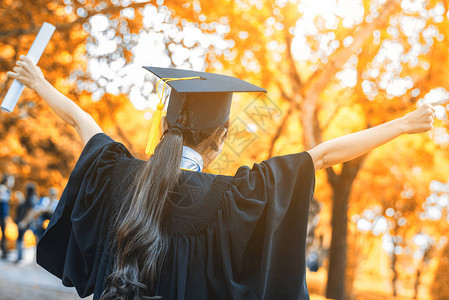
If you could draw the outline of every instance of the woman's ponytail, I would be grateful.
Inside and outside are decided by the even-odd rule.
[[[147,284],[154,282],[157,276],[160,264],[166,249],[166,243],[161,228],[163,213],[167,202],[170,198],[170,192],[176,189],[180,167],[182,153],[183,139],[181,132],[177,130],[170,130],[164,134],[163,138],[156,148],[154,154],[145,164],[134,180],[134,185],[130,195],[131,202],[121,209],[121,216],[117,218],[116,231],[116,246],[117,252],[115,264],[115,271],[108,277],[108,286],[103,295],[102,299],[143,299],[144,294],[150,293],[152,287]]]
[[[157,299],[157,296],[149,297],[154,291],[154,284],[157,279],[167,247],[166,237],[161,227],[167,202],[177,188],[179,178],[183,144],[196,146],[210,138],[210,147],[214,148],[218,141],[218,135],[221,129],[227,129],[230,122],[215,128],[194,130],[189,128],[188,116],[190,112],[188,108],[188,103],[185,103],[181,116],[175,124],[169,124],[169,129],[164,132],[162,139],[155,149],[154,154],[137,173],[133,184],[129,189],[129,203],[123,201],[116,217],[115,232],[115,246],[116,252],[114,264],[114,271],[108,276],[105,289],[101,299]]]

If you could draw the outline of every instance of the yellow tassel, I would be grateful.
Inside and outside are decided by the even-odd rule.
[[[151,126],[149,135],[149,139],[147,145],[145,153],[148,155],[153,155],[156,147],[159,141],[160,130],[160,125],[162,117],[162,111],[164,107],[164,103],[160,102],[157,106],[157,110],[154,112]]]
[[[160,101],[157,106],[157,110],[154,113],[149,135],[149,138],[145,152],[148,155],[153,155],[156,147],[160,139],[160,125],[163,113],[163,110],[165,105],[163,99],[165,88],[166,83],[170,81],[187,80],[198,79],[202,79],[198,76],[196,77],[172,78],[161,78],[156,85],[156,90]],[[161,81],[164,81],[163,89],[161,94],[159,93],[158,86]]]

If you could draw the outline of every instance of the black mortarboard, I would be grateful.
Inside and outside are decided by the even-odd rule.
[[[232,98],[232,93],[237,92],[266,92],[266,90],[234,77],[224,75],[188,70],[170,68],[148,67],[143,67],[163,80],[172,88],[167,109],[167,119],[170,124],[174,124],[178,119],[186,98],[189,100],[191,114],[189,122],[193,129],[203,129],[212,128],[223,124],[227,121],[229,117]],[[192,77],[199,77],[199,79],[181,80],[173,80]]]

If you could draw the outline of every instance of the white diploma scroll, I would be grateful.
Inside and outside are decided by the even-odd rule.
[[[36,66],[47,45],[55,30],[55,26],[51,24],[44,22],[37,35],[27,55]],[[17,104],[18,100],[22,93],[25,86],[15,79],[12,83],[1,105],[1,110],[8,112],[12,112]]]

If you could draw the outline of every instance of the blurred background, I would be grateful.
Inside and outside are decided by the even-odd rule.
[[[273,156],[307,150],[328,139],[368,128],[401,116],[423,103],[435,104],[437,118],[431,133],[401,137],[359,159],[318,172],[315,197],[311,205],[307,257],[308,269],[307,278],[311,299],[449,299],[449,142],[447,104],[449,97],[449,37],[448,0],[311,0],[307,1],[265,0],[236,1],[226,0],[191,1],[69,0],[2,0],[0,6],[0,99],[4,98],[11,81],[6,75],[20,55],[26,54],[43,22],[48,22],[56,26],[56,30],[39,63],[48,81],[90,113],[108,135],[121,142],[138,158],[146,159],[144,152],[152,114],[158,101],[155,91],[156,79],[141,66],[171,67],[228,74],[251,82],[268,90],[266,95],[236,95],[232,111],[229,139],[221,156],[206,172],[232,175],[240,165],[251,165]],[[5,179],[0,188],[5,226],[5,258],[0,263],[0,299],[56,299],[77,297],[73,289],[63,288],[59,281],[34,264],[34,245],[47,221],[39,212],[30,218],[30,225],[22,230],[24,249],[23,260],[17,263],[18,209],[30,200],[36,212],[36,206],[51,207],[50,187],[61,193],[83,147],[75,130],[58,119],[35,93],[26,89],[13,113],[0,112],[0,173]],[[26,192],[29,182],[34,182],[37,190],[27,201]]]

